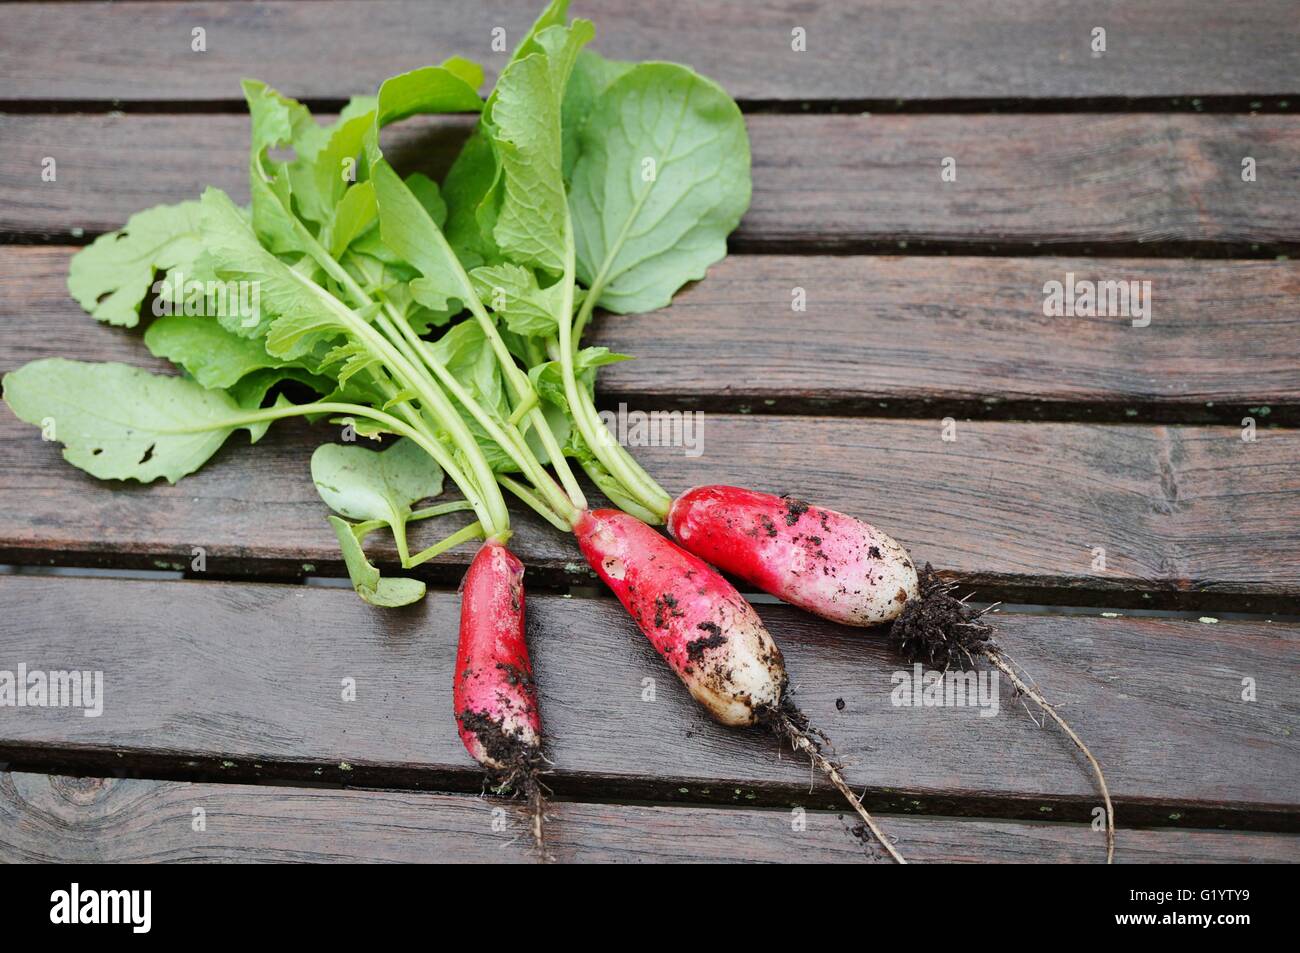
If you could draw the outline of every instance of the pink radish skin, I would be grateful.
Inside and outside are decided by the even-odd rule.
[[[787,681],[782,655],[754,610],[736,589],[703,560],[681,548],[639,520],[615,509],[584,512],[573,529],[586,560],[619,599],[657,650],[694,696],[717,720],[728,726],[751,725],[780,705]]]
[[[541,722],[525,634],[524,566],[504,545],[490,539],[481,546],[462,583],[460,631],[454,680],[453,701],[461,739],[471,756],[482,765],[500,772],[515,772],[527,766],[540,752]]]
[[[906,603],[919,595],[917,571],[903,547],[884,533],[854,517],[789,498],[730,486],[713,485],[695,487],[676,498],[668,514],[668,530],[683,547],[710,563],[783,600],[829,620],[853,626],[872,626],[897,618]]]

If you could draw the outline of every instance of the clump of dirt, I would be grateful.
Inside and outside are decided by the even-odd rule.
[[[705,652],[725,644],[727,639],[721,628],[717,623],[706,621],[699,623],[697,628],[709,634],[705,636],[688,642],[686,646],[688,658],[692,661],[698,663],[702,660]]]
[[[892,624],[890,639],[897,650],[909,661],[922,662],[939,669],[957,668],[964,670],[973,667],[978,656],[986,656],[997,648],[992,637],[994,628],[981,620],[983,614],[952,595],[955,585],[942,583],[928,562],[919,575],[919,597],[906,603],[901,614]]]
[[[796,524],[803,514],[809,510],[809,504],[800,500],[790,497],[785,498],[786,506],[785,521],[788,526],[792,526]]]
[[[526,799],[529,824],[535,844],[542,857],[546,858],[543,829],[545,802],[544,789],[540,777],[546,761],[539,747],[524,741],[514,733],[506,731],[500,722],[485,712],[477,712],[467,709],[456,716],[462,727],[474,735],[483,747],[486,756],[503,767],[488,769],[497,793],[518,792]]]

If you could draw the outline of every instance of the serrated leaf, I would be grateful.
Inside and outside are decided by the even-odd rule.
[[[270,355],[284,359],[295,359],[310,354],[324,344],[340,336],[345,329],[347,309],[325,291],[262,247],[227,196],[219,190],[210,188],[203,194],[203,239],[215,272],[222,280],[251,281],[258,290],[259,306],[257,315],[243,317],[227,314],[218,318],[228,331],[248,338],[265,337],[264,346]]]
[[[134,479],[144,483],[162,477],[173,483],[208,460],[234,430],[248,426],[234,421],[245,412],[228,392],[206,389],[190,379],[154,375],[140,369],[117,363],[88,363],[55,358],[34,361],[4,377],[4,398],[19,419],[51,430],[53,439],[64,444],[63,456],[74,465],[101,479]]]
[[[529,371],[530,380],[542,400],[567,412],[569,407],[563,381],[562,370],[559,361],[548,361],[532,366]],[[580,349],[575,355],[574,361],[576,381],[590,393],[594,393],[596,368],[632,358],[628,355],[611,352],[606,347],[587,347]]]
[[[103,235],[73,256],[69,267],[68,290],[83,308],[98,320],[119,326],[134,327],[138,323],[141,304],[154,283],[155,273],[190,264],[201,250],[199,213],[201,208],[197,201],[187,201],[174,205],[161,205],[132,215],[123,229]]]
[[[340,385],[346,385],[352,377],[361,372],[380,365],[383,362],[362,344],[354,342],[349,342],[333,348],[326,354],[320,365],[322,370],[327,370],[335,375]]]
[[[251,128],[249,162],[249,182],[251,198],[253,230],[273,253],[304,252],[306,248],[293,213],[293,184],[295,180],[301,192],[300,205],[318,210],[323,207],[315,186],[314,161],[328,140],[329,134],[317,124],[305,106],[257,80],[243,80],[242,87],[250,113]],[[292,146],[295,156],[292,164],[268,159],[268,149]]]
[[[750,150],[744,123],[736,104],[719,86],[684,67],[665,63],[642,63],[630,69],[606,88],[577,136],[579,154],[574,165],[569,199],[575,234],[579,279],[589,287],[599,280],[597,305],[619,313],[646,311],[666,306],[683,283],[704,277],[708,267],[725,256],[727,235],[736,227],[750,200]]]
[[[557,333],[557,316],[563,309],[564,282],[558,282],[545,289],[539,287],[535,273],[529,269],[509,263],[478,267],[469,273],[475,292],[483,303],[501,317],[511,332],[526,336],[546,337]]]

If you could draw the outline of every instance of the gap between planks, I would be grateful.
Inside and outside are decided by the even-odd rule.
[[[133,772],[165,777],[479,790],[482,778],[455,736],[449,699],[458,599],[442,592],[403,612],[377,612],[347,591],[261,585],[0,577],[6,627],[0,629],[0,656],[37,668],[104,671],[104,715],[85,719],[79,711],[32,709],[5,720],[0,756],[18,767],[77,773]],[[1295,625],[1007,615],[998,618],[1003,644],[1037,679],[1102,759],[1125,824],[1296,828],[1300,807],[1280,799],[1295,790],[1295,741],[1286,733],[1296,705]],[[722,729],[708,721],[612,600],[572,600],[535,594],[529,601],[530,639],[556,773],[548,780],[562,796],[838,807],[835,793],[819,781],[810,787],[807,766],[760,733]],[[994,719],[969,711],[899,708],[889,700],[901,662],[878,636],[826,624],[784,605],[758,607],[785,651],[798,702],[834,739],[852,782],[875,811],[1087,819],[1096,798],[1072,748],[1054,732],[1036,727],[1008,695]],[[1241,673],[1252,673],[1260,685],[1257,704],[1238,699]],[[338,678],[356,678],[357,702],[340,703]],[[654,704],[642,697],[647,676],[658,685]]]

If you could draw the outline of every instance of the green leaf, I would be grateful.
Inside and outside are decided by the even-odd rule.
[[[645,62],[630,69],[606,88],[578,135],[579,154],[574,165],[570,193],[580,280],[589,287],[598,287],[597,305],[619,313],[646,311],[666,306],[681,284],[704,277],[708,267],[725,256],[727,235],[736,227],[750,200],[750,150],[744,123],[736,104],[718,85],[679,65]]]
[[[208,188],[202,198],[204,243],[215,272],[221,279],[251,282],[258,292],[259,304],[256,314],[250,316],[224,315],[217,318],[228,331],[249,338],[265,336],[264,348],[274,357],[292,359],[311,354],[343,333],[349,312],[341,302],[262,247],[229,198],[220,190]]]
[[[340,201],[357,187],[349,188],[349,184],[357,181],[357,160],[366,138],[373,126],[375,112],[372,111],[352,118],[340,124],[330,132],[328,140],[316,158],[311,162],[312,182],[304,191],[312,196],[317,209],[315,220],[325,222],[333,216]],[[295,178],[295,186],[301,180]]]
[[[553,0],[546,7],[531,26],[529,31],[513,52],[511,58],[512,63],[534,52],[538,51],[537,36],[548,28],[556,26],[563,27],[566,23],[569,0]]]
[[[334,210],[327,238],[330,254],[337,258],[359,237],[373,227],[378,222],[378,208],[373,185],[368,181],[356,185],[346,191]]]
[[[562,370],[559,361],[549,361],[534,365],[529,371],[529,377],[542,400],[567,412],[569,407],[564,387]],[[611,352],[605,346],[581,348],[574,356],[575,374],[580,385],[586,387],[589,393],[593,393],[597,367],[632,359],[630,355]]]
[[[123,364],[81,362],[56,358],[34,361],[4,377],[4,397],[17,417],[43,428],[51,438],[64,444],[63,456],[74,465],[101,479],[133,479],[146,483],[161,477],[173,483],[207,461],[233,431],[248,426],[234,421],[245,412],[231,395],[180,377],[159,376]]]
[[[575,20],[570,27],[550,26],[540,32],[531,41],[536,49],[506,67],[488,104],[488,124],[501,166],[501,198],[493,233],[494,241],[512,261],[558,274],[564,271],[567,205],[563,176],[562,107],[566,85],[580,48],[594,37],[594,26],[587,20]]]
[[[449,301],[466,293],[451,251],[433,219],[414,191],[401,179],[386,161],[381,159],[373,165],[372,174],[379,206],[380,232],[383,242],[420,272],[421,277],[411,283],[411,291],[422,305],[437,310],[449,309]]]
[[[573,168],[577,160],[579,149],[578,136],[606,88],[636,64],[630,62],[609,60],[592,51],[584,49],[578,56],[566,87],[562,106],[563,172],[566,183],[571,181]]]
[[[478,112],[483,104],[476,90],[483,80],[482,69],[469,61],[456,57],[440,66],[424,67],[390,77],[381,84],[378,95],[377,124],[381,127],[416,114]]]
[[[422,581],[406,578],[385,578],[367,559],[353,526],[344,520],[330,515],[329,520],[335,530],[349,575],[355,590],[367,603],[382,607],[398,607],[416,602],[424,596],[426,588]]]
[[[446,222],[447,212],[447,207],[436,182],[422,173],[417,172],[409,174],[404,180],[406,185],[415,196],[436,226],[441,229]]]
[[[132,215],[123,229],[103,235],[73,257],[69,269],[68,290],[81,306],[98,320],[119,326],[134,327],[138,322],[141,304],[154,282],[155,273],[191,263],[200,251],[199,202],[188,201],[173,205],[161,205]]]
[[[285,367],[286,362],[268,355],[260,341],[241,337],[227,330],[214,317],[179,315],[166,315],[155,320],[145,332],[144,342],[153,355],[167,359],[180,366],[205,388],[229,388],[246,375],[258,369]]]
[[[292,208],[293,183],[301,190],[300,204],[322,215],[323,202],[317,190],[313,168],[316,157],[329,140],[329,133],[317,124],[305,106],[256,80],[244,80],[241,85],[250,110],[251,128],[249,171],[253,229],[271,251],[278,253],[306,251]],[[292,146],[295,156],[292,163],[271,161],[267,156],[268,149]]]
[[[545,289],[539,287],[535,273],[528,269],[509,263],[479,267],[469,273],[475,291],[481,301],[504,319],[507,327],[511,332],[526,336],[546,337],[557,333],[557,316],[563,309],[563,282],[558,282]]]
[[[448,242],[466,269],[483,263],[497,261],[500,257],[500,251],[492,237],[492,222],[482,222],[481,208],[499,173],[493,146],[481,131],[476,131],[462,148],[444,180],[442,194],[447,206],[447,217],[444,231]]]
[[[412,504],[424,498],[438,496],[443,490],[443,472],[436,462],[414,442],[404,438],[396,442],[391,449],[379,452],[355,445],[324,444],[316,449],[311,460],[312,478],[321,497],[335,512],[355,520],[378,520],[391,526],[403,564],[408,560],[405,526],[412,513]]]

